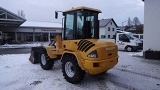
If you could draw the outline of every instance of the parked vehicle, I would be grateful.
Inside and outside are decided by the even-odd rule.
[[[118,47],[118,50],[125,50],[129,52],[134,51],[136,51],[142,49],[143,45],[142,41],[137,38],[133,36],[131,32],[128,32],[117,30],[116,37],[114,39],[116,40],[114,40]]]

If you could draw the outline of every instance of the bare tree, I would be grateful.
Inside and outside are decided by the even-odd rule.
[[[140,21],[139,21],[138,17],[135,17],[133,20],[133,24],[136,28],[137,25],[141,25]]]
[[[132,26],[132,22],[129,16],[128,21],[128,25],[129,27]]]

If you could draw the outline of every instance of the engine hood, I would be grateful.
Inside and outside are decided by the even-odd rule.
[[[78,44],[78,50],[84,52],[90,51],[91,49],[94,50],[91,48],[95,48],[106,47],[112,47],[117,45],[112,41],[111,40],[99,39],[86,39],[84,40],[80,40]],[[109,48],[107,49],[111,49],[113,48]]]
[[[97,56],[99,56],[96,58],[103,59],[112,58],[118,56],[118,52],[117,54],[118,49],[116,44],[112,41],[111,40],[95,39],[86,39],[84,40],[80,40],[78,44],[78,49],[80,52],[82,56],[82,58],[86,59],[88,58],[87,56],[92,52],[97,52]],[[95,59],[94,57],[93,59]]]

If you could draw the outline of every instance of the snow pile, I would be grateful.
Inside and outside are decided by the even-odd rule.
[[[27,48],[36,47],[43,46],[45,44],[39,43],[34,43],[32,44],[6,44],[1,46],[0,48]]]
[[[143,57],[143,51],[139,52],[133,53],[128,54],[131,55],[133,57]]]

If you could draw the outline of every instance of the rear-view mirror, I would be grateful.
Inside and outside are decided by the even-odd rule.
[[[58,17],[58,13],[59,12],[55,11],[55,16],[56,20]]]

